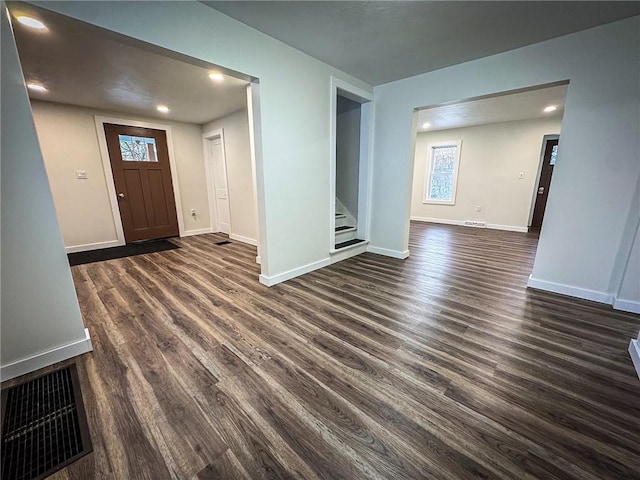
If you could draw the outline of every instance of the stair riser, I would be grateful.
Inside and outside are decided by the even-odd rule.
[[[338,243],[353,239],[355,239],[357,234],[357,231],[347,231],[345,232],[336,232],[335,237],[335,243]]]

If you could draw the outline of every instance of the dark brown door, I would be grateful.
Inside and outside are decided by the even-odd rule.
[[[126,243],[175,236],[179,234],[165,131],[160,130],[111,124],[105,124],[104,127],[125,238]]]
[[[545,152],[543,159],[543,163],[538,187],[531,226],[531,229],[540,229],[542,224],[554,167],[556,158],[559,139],[546,140]]]

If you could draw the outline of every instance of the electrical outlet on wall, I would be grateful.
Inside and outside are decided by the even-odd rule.
[[[195,209],[191,209],[190,212],[191,216],[195,217],[197,214],[196,215],[196,211]]]
[[[76,179],[88,179],[87,171],[85,170],[76,170],[75,173]]]
[[[479,204],[476,208],[476,212],[481,212],[482,210],[482,208]]]

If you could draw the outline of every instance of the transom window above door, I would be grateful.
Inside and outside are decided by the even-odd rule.
[[[122,135],[118,135],[119,143],[122,159],[124,161],[133,161],[156,162],[158,161],[155,138]]]
[[[461,141],[456,141],[429,145],[429,157],[426,172],[425,191],[423,203],[429,203],[451,205],[455,205],[455,199],[460,153]]]

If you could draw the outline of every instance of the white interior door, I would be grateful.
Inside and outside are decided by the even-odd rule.
[[[230,209],[227,180],[226,163],[222,140],[218,137],[209,141],[212,164],[213,178],[215,193],[217,218],[219,231],[225,233],[230,234]]]

